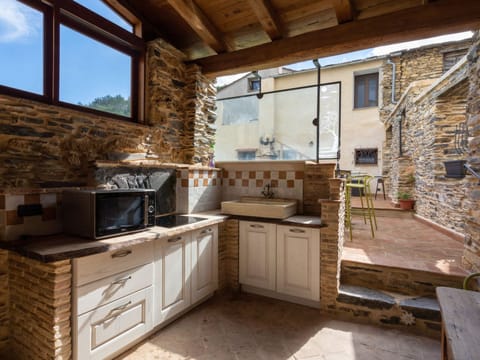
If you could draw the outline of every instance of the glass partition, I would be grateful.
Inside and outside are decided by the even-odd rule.
[[[216,124],[215,157],[217,161],[254,160],[316,160],[316,128],[312,122],[316,117],[317,109],[317,86],[305,87],[264,93],[260,99],[256,94],[222,99],[217,99],[217,117]],[[340,82],[326,84],[322,84],[320,88],[320,132],[319,159],[331,159],[336,158],[339,144],[340,106]]]

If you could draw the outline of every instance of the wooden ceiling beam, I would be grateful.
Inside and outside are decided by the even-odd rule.
[[[281,23],[279,18],[277,14],[270,1],[271,0],[248,0],[250,7],[253,11],[257,17],[263,28],[270,38],[271,40],[275,40],[281,38],[283,32]]]
[[[183,19],[195,32],[202,40],[216,52],[219,53],[225,52],[228,48],[224,41],[221,33],[220,32],[193,0],[166,0],[167,2]]]
[[[193,61],[202,67],[204,74],[212,77],[280,66],[302,61],[385,45],[456,32],[480,29],[480,0],[440,0],[430,3],[384,15],[346,23],[330,28],[316,31],[229,53],[211,56]]]
[[[332,0],[332,5],[335,11],[338,23],[339,24],[340,24],[354,20],[355,16],[355,10],[354,6],[351,1],[352,0]]]

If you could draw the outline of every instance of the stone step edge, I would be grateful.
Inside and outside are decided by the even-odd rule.
[[[375,264],[359,261],[357,260],[341,259],[341,266],[344,262],[348,266],[355,266],[360,267],[365,266],[373,268],[377,267],[384,269],[393,269],[405,271],[409,271],[418,273],[433,274],[447,278],[451,279],[455,279],[459,280],[459,285],[463,285],[463,280],[467,274],[463,275],[442,273],[428,270],[415,269],[408,267],[393,266],[380,264]],[[365,270],[370,270],[369,268]]]
[[[397,218],[401,217],[402,218],[414,218],[415,214],[414,211],[405,210],[397,209],[375,209],[375,215],[379,217],[392,217]],[[363,211],[361,207],[352,207],[352,215],[362,215],[362,211]]]
[[[407,325],[413,325],[415,318],[436,322],[441,322],[441,315],[438,302],[435,298],[414,296],[384,291],[351,285],[340,285],[339,292],[337,298],[337,302],[352,305],[364,307],[376,310],[388,310],[396,308],[401,310],[402,316],[398,320],[400,324]]]
[[[390,278],[397,271],[411,273],[411,281],[418,286],[426,289],[430,288],[430,291],[421,292],[410,290],[391,289],[387,283],[381,282],[371,286],[357,279],[347,278],[340,276],[340,282],[344,285],[367,287],[381,291],[401,294],[403,296],[435,296],[435,289],[439,286],[443,286],[461,289],[463,283],[464,275],[444,274],[426,270],[414,269],[407,267],[403,267],[374,264],[353,260],[346,260],[342,259],[341,264],[341,274],[345,272],[353,272],[362,271],[366,277],[368,273],[373,274],[377,272],[390,274]],[[424,277],[433,276],[437,277],[437,281],[425,280]],[[438,278],[444,278],[440,281]]]

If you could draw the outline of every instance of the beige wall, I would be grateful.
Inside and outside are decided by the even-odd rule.
[[[374,175],[382,175],[382,148],[385,137],[384,125],[379,118],[379,107],[360,109],[353,109],[354,93],[354,75],[376,70],[380,71],[383,61],[379,59],[346,65],[326,67],[321,70],[321,83],[341,82],[341,151],[340,168],[367,173]],[[259,101],[259,121],[248,124],[222,126],[222,103],[218,101],[217,118],[217,129],[216,148],[221,155],[217,155],[217,160],[229,160],[236,159],[236,148],[259,148],[259,142],[258,135],[275,135],[278,142],[289,144],[293,139],[297,149],[303,153],[315,157],[315,145],[308,145],[310,141],[316,142],[315,128],[309,123],[299,123],[296,119],[314,118],[316,105],[311,103],[317,101],[311,96],[297,96],[294,100],[294,106],[283,104],[273,104],[273,97],[265,96]],[[317,84],[317,73],[314,69],[262,80],[262,92],[282,90]],[[354,152],[356,148],[377,148],[379,153],[379,161],[377,165],[366,165],[354,166]],[[272,119],[293,119],[288,122],[282,121],[273,128]],[[379,89],[379,102],[382,98],[381,89]]]
[[[322,68],[321,73],[321,84],[340,81],[341,83],[341,151],[340,168],[344,169],[368,173],[372,175],[381,175],[382,163],[382,146],[385,139],[385,132],[383,124],[379,118],[379,107],[366,108],[362,109],[354,109],[354,76],[357,72],[361,74],[373,70],[380,70],[383,60],[374,60],[342,66],[335,66]],[[275,83],[275,90],[279,90],[302,86],[315,85],[317,80],[317,73],[315,69],[314,70],[276,78]],[[379,154],[379,161],[376,166],[370,165],[365,165],[355,166],[354,161],[354,150],[357,148],[378,148]],[[379,103],[382,98],[381,93],[382,89],[379,87]],[[300,98],[298,107],[302,106]]]

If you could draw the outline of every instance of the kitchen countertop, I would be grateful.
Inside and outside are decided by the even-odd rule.
[[[194,223],[171,228],[167,228],[156,226],[152,227],[140,232],[98,240],[92,240],[70,235],[63,234],[29,237],[21,240],[9,242],[0,242],[0,248],[16,252],[26,257],[38,260],[46,263],[51,262],[81,257],[104,252],[116,250],[126,247],[146,242],[173,236],[183,233],[223,222],[227,216],[217,214],[205,213],[188,215],[204,217],[207,219]]]
[[[46,263],[76,258],[119,249],[149,241],[160,239],[173,236],[208,226],[220,223],[227,219],[231,218],[240,220],[266,222],[282,225],[286,225],[301,226],[319,228],[327,225],[322,225],[319,217],[311,216],[296,215],[285,219],[270,219],[253,217],[222,215],[219,210],[192,214],[187,215],[207,218],[205,220],[190,224],[169,228],[155,226],[140,232],[98,240],[91,240],[75,236],[63,234],[28,237],[22,240],[7,242],[0,242],[0,248],[7,250],[16,252],[26,257],[38,260]]]

